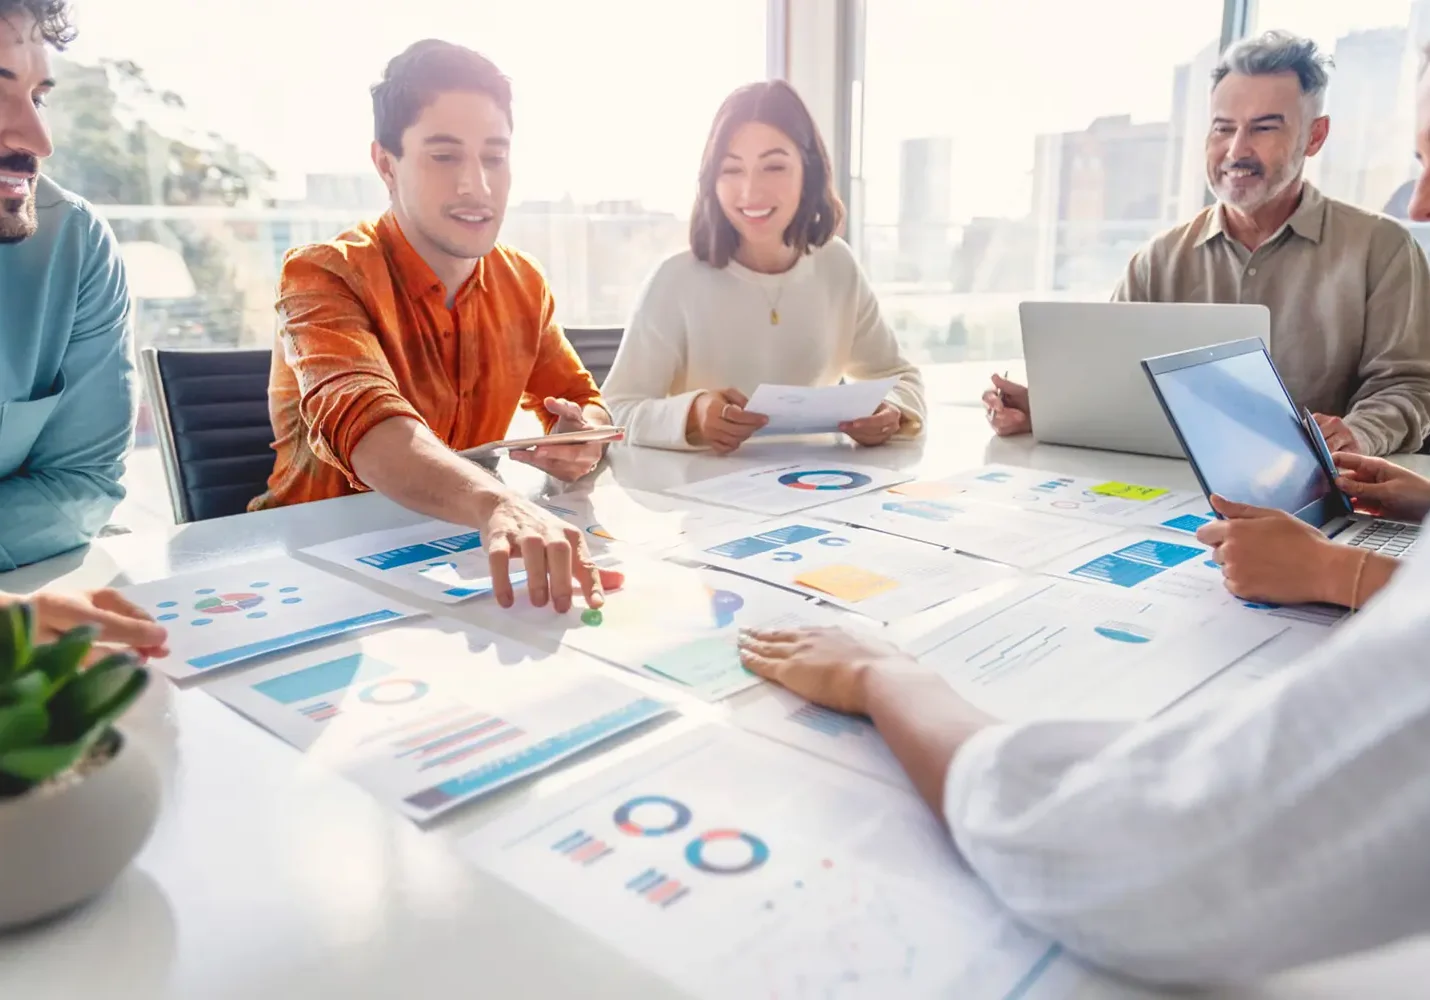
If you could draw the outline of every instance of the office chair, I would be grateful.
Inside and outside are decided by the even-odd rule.
[[[186,523],[245,512],[248,502],[263,492],[274,465],[273,434],[268,407],[268,387],[272,353],[268,350],[161,350],[150,347],[140,353],[140,371],[154,414],[157,435],[176,523]]]

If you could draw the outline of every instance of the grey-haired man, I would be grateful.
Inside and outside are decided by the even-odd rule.
[[[1210,126],[1206,144],[1208,181],[1218,200],[1189,221],[1156,237],[1133,257],[1112,298],[1123,301],[1261,303],[1271,311],[1270,354],[1297,403],[1314,411],[1333,451],[1358,451],[1374,455],[1417,450],[1430,432],[1430,265],[1412,236],[1395,221],[1324,195],[1303,179],[1304,164],[1327,142],[1331,121],[1323,112],[1329,62],[1311,41],[1282,32],[1270,32],[1230,47],[1213,73]],[[1027,389],[995,377],[995,388],[983,397],[996,432],[1013,435],[1032,429]]]

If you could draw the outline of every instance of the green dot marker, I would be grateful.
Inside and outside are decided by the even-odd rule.
[[[585,624],[591,626],[598,626],[602,624],[603,620],[603,616],[601,611],[597,609],[588,609],[581,614],[581,621]]]

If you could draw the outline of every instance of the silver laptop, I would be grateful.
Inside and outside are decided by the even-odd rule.
[[[1038,442],[1182,458],[1183,452],[1140,368],[1141,359],[1247,338],[1269,339],[1269,311],[1262,305],[1240,305],[1080,302],[1026,302],[1019,304],[1023,346],[1026,361],[1034,437]]]
[[[1322,530],[1332,540],[1399,558],[1408,555],[1418,542],[1419,526],[1358,513],[1337,484],[1333,458],[1311,413],[1297,409],[1261,341],[1254,339],[1192,350],[1143,361],[1144,371],[1206,494],[1216,493],[1234,501],[1283,510]]]

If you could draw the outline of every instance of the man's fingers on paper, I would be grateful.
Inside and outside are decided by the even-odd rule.
[[[489,540],[484,540],[492,582],[493,592],[500,606],[504,608],[511,607],[514,602],[514,593],[510,578],[511,544],[510,535],[500,532]]]
[[[573,561],[573,548],[567,537],[559,537],[546,542],[544,551],[549,574],[551,603],[554,610],[559,613],[563,613],[570,609],[572,601]]]
[[[521,555],[527,575],[527,588],[531,605],[538,607],[544,607],[549,599],[548,568],[546,553],[546,540],[538,535],[531,535],[521,540]]]

